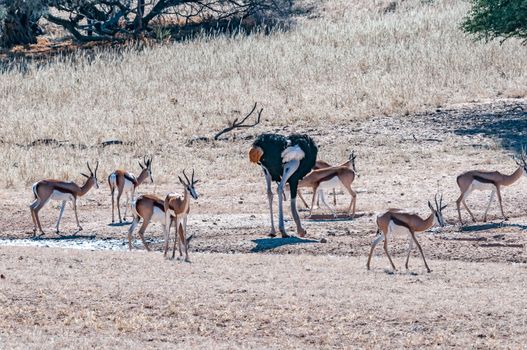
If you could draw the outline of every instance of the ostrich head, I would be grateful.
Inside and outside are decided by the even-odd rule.
[[[249,152],[249,156],[250,162],[258,164],[263,155],[263,149],[257,146],[252,146],[252,147]]]

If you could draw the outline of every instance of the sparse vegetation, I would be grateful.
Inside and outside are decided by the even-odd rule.
[[[209,33],[171,44],[161,31],[157,37],[161,45],[93,49],[35,60],[15,59],[20,47],[1,58],[0,80],[0,304],[0,347],[17,348],[288,348],[448,347],[521,348],[526,342],[525,292],[527,179],[503,190],[503,203],[510,220],[502,223],[497,203],[490,207],[489,222],[458,230],[455,200],[459,195],[455,177],[468,169],[495,169],[509,174],[517,167],[510,155],[521,147],[527,127],[527,47],[514,37],[502,44],[475,42],[460,27],[470,3],[451,0],[359,1],[336,0],[302,1],[298,4],[313,9],[297,15],[291,28],[249,34],[213,35]],[[162,227],[153,222],[144,235],[154,252],[144,252],[138,243],[132,253],[4,246],[33,233],[29,208],[32,182],[47,177],[80,181],[85,162],[100,160],[100,180],[119,167],[134,171],[144,155],[154,155],[154,184],[144,184],[139,192],[161,195],[182,189],[174,180],[183,169],[195,169],[201,198],[193,202],[188,224],[192,265],[162,260]],[[304,220],[308,239],[267,240],[268,216],[262,170],[249,164],[247,152],[255,134],[263,132],[306,132],[319,144],[319,158],[333,164],[343,163],[354,149],[358,174],[352,185],[357,194],[357,216],[352,220]],[[374,252],[372,271],[365,270],[369,248],[376,231],[374,216],[387,208],[400,207],[426,215],[426,202],[439,192],[449,204],[443,213],[447,227],[418,234],[432,272],[428,274],[417,250],[413,252],[409,271],[393,273],[381,248]],[[102,241],[107,247],[120,240],[127,250],[126,226],[112,225],[110,190],[106,182],[78,202],[83,237],[58,238],[51,231],[59,213],[53,201],[41,213],[43,228],[55,246],[63,246],[83,240]],[[213,135],[243,119],[256,101],[264,111],[253,128],[235,128],[213,141]],[[396,267],[404,268],[407,237],[399,237],[389,244]],[[489,194],[476,191],[468,201],[478,219],[482,219]],[[67,207],[61,226],[64,235],[75,230],[74,213]],[[348,209],[349,198],[339,193],[337,209]]]

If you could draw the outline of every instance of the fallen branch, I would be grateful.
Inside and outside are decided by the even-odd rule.
[[[231,125],[228,127],[215,134],[214,139],[214,140],[218,140],[219,137],[224,134],[237,128],[248,128],[253,127],[260,123],[261,117],[261,113],[263,112],[263,108],[260,109],[257,116],[256,121],[252,124],[244,124],[244,123],[252,114],[256,109],[257,105],[256,101],[251,111],[239,122],[238,123],[238,118],[237,118],[233,120]]]

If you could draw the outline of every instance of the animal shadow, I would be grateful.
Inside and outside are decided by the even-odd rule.
[[[527,225],[516,224],[512,224],[504,222],[500,222],[498,223],[489,223],[481,224],[466,226],[461,227],[460,230],[462,232],[475,232],[484,231],[492,229],[496,229],[506,227],[518,228],[522,230],[527,230]]]
[[[53,237],[39,236],[32,238],[32,240],[39,240],[58,241],[66,240],[83,239],[95,239],[97,235],[78,235],[74,234],[72,235],[61,235]]]
[[[297,237],[289,237],[287,238],[265,238],[252,240],[252,242],[256,243],[256,246],[251,249],[251,252],[261,252],[277,248],[278,247],[286,245],[292,245],[310,243],[319,243],[319,241],[310,239],[304,239]]]
[[[132,223],[132,221],[125,221],[121,223],[117,222],[108,224],[108,226],[113,227],[119,227],[129,225],[133,224]]]
[[[358,218],[362,217],[366,215],[365,213],[357,213],[353,216],[346,214],[337,214],[336,218],[333,215],[329,214],[316,214],[309,216],[308,215],[305,219],[310,221],[319,222],[345,221],[352,221]]]

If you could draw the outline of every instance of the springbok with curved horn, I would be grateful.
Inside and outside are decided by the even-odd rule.
[[[474,222],[476,222],[475,218],[466,203],[466,198],[475,190],[490,190],[491,194],[489,202],[485,211],[483,221],[486,222],[488,211],[496,193],[502,215],[505,221],[508,219],[504,213],[502,202],[501,189],[502,186],[510,186],[521,178],[522,174],[527,176],[527,162],[525,150],[523,148],[519,157],[520,158],[514,157],[513,158],[519,167],[510,175],[506,175],[496,171],[491,172],[475,170],[466,172],[457,177],[457,183],[462,193],[456,201],[457,209],[460,223],[463,225],[460,208],[460,204],[462,203]]]
[[[97,173],[99,162],[96,163],[95,172],[92,169],[87,161],[87,167],[90,172],[89,176],[83,173],[80,174],[88,179],[81,187],[73,182],[50,179],[41,180],[32,185],[32,189],[35,199],[30,205],[31,214],[34,226],[34,237],[38,228],[40,235],[44,235],[39,218],[38,213],[47,203],[51,199],[62,201],[59,217],[56,226],[56,233],[59,234],[59,225],[65,209],[66,202],[72,202],[76,221],[79,231],[83,230],[78,220],[77,207],[77,198],[84,195],[94,186],[98,189]]]
[[[431,213],[428,218],[424,219],[415,214],[406,213],[398,209],[390,209],[383,214],[377,217],[377,227],[378,225],[377,237],[373,240],[367,263],[367,268],[369,271],[371,259],[375,246],[382,241],[384,241],[384,250],[388,258],[393,269],[396,271],[396,268],[388,252],[388,242],[389,236],[396,234],[409,234],[409,242],[408,251],[405,266],[408,270],[409,257],[412,250],[414,241],[417,246],[423,259],[427,272],[431,272],[426,260],[421,246],[417,240],[415,234],[429,229],[435,225],[445,226],[445,222],[442,213],[446,206],[442,204],[442,195],[438,202],[436,194],[435,199],[435,208],[429,201],[428,203]]]
[[[194,171],[193,169],[190,181],[184,170],[183,173],[185,180],[178,176],[180,182],[184,187],[184,194],[171,193],[166,196],[164,204],[165,218],[165,224],[164,229],[165,233],[164,237],[165,241],[164,252],[164,256],[167,256],[169,245],[171,224],[173,220],[176,224],[175,231],[175,237],[172,255],[173,260],[175,256],[176,243],[180,246],[182,245],[185,252],[185,261],[190,262],[188,255],[188,241],[186,237],[188,212],[190,211],[190,197],[196,200],[199,195],[195,188],[195,184],[199,182],[199,180],[194,180]],[[180,256],[182,256],[181,249],[180,247]]]
[[[135,191],[140,184],[149,177],[153,184],[152,165],[152,158],[148,159],[145,156],[143,160],[144,164],[138,162],[142,170],[137,179],[133,174],[123,170],[117,170],[110,174],[108,178],[108,182],[111,190],[112,206],[112,223],[116,222],[115,221],[114,215],[115,207],[114,193],[117,188],[117,208],[119,219],[119,223],[122,223],[126,218],[129,200],[134,200]],[[121,219],[120,204],[120,198],[124,192],[126,196],[126,200],[124,216]]]

